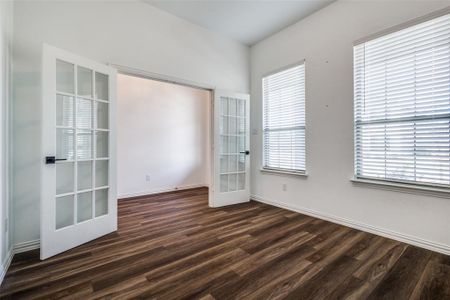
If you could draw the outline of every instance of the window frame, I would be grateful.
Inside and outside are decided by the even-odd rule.
[[[358,166],[357,160],[358,156],[356,152],[357,148],[356,100],[355,83],[355,47],[362,44],[405,29],[409,28],[445,15],[450,14],[450,6],[445,8],[391,27],[357,40],[353,44],[352,54],[353,64],[353,82],[353,153],[354,157],[353,176],[350,180],[353,184],[365,184],[384,189],[404,192],[410,190],[414,190],[414,194],[422,192],[428,195],[439,196],[444,195],[443,198],[448,198],[450,193],[450,184],[445,184],[409,181],[408,180],[379,178],[375,177],[365,176],[358,175],[357,164]]]
[[[261,136],[262,146],[261,144],[262,154],[262,158],[260,171],[266,173],[271,173],[277,175],[289,175],[300,176],[304,177],[308,176],[307,169],[307,160],[306,125],[307,104],[306,97],[306,87],[307,83],[306,78],[306,58],[298,61],[273,70],[262,75],[260,80],[261,84],[261,89],[262,117],[261,123],[262,125]],[[266,166],[266,152],[264,148],[264,144],[265,134],[264,130],[265,116],[265,111],[264,88],[263,83],[265,78],[276,74],[303,65],[304,72],[304,103],[305,117],[304,115],[305,123],[304,127],[305,135],[305,156],[304,158],[305,162],[305,166],[304,170],[298,169],[275,168]]]

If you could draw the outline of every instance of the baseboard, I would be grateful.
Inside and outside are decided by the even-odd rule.
[[[314,217],[349,227],[374,234],[423,248],[433,251],[448,255],[450,255],[450,246],[426,240],[416,237],[384,229],[370,225],[339,217],[315,211],[310,209],[299,207],[295,207],[288,204],[272,201],[256,195],[252,195],[251,198],[253,200],[289,210]]]
[[[37,249],[41,248],[40,247],[40,240],[33,240],[31,241],[24,242],[16,244],[15,244],[13,248],[14,254],[21,253]]]
[[[8,253],[5,260],[0,266],[0,285],[2,283],[8,269],[12,261],[14,255],[14,251],[12,248]]]
[[[175,187],[174,188],[158,189],[143,191],[138,192],[134,193],[130,193],[120,194],[118,195],[118,199],[131,198],[144,196],[163,193],[176,191],[183,190],[198,188],[204,187],[208,187],[208,185],[206,184],[196,184],[192,185],[187,185]]]
[[[0,285],[1,285],[9,267],[15,254],[16,254],[40,248],[40,240],[32,240],[34,241],[30,241],[16,244],[12,248],[8,253],[4,263],[0,265]]]

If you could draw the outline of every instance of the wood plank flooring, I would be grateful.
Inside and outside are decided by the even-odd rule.
[[[256,202],[215,209],[207,207],[207,189],[195,189],[119,201],[119,228],[117,232],[91,242],[44,261],[39,261],[38,250],[16,255],[0,289],[0,296],[5,299],[51,298],[96,299],[104,298],[111,299],[143,298],[162,299],[414,299],[450,299],[450,257],[328,222]]]

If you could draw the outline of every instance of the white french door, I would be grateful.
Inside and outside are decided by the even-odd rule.
[[[214,148],[213,187],[210,191],[210,206],[215,207],[245,202],[249,201],[250,196],[249,181],[249,168],[250,164],[249,155],[249,109],[250,105],[249,100],[249,95],[222,91],[214,91]]]
[[[43,71],[42,75],[43,103],[43,158],[41,190],[41,226],[40,251],[41,259],[45,259],[111,232],[117,230],[117,212],[115,160],[115,133],[114,122],[116,99],[116,71],[108,66],[47,45],[43,46]]]

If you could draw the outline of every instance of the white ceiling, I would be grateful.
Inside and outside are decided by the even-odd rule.
[[[174,15],[213,31],[227,36],[247,45],[252,45],[269,36],[292,24],[329,4],[336,0],[224,0],[143,0],[147,3]]]

